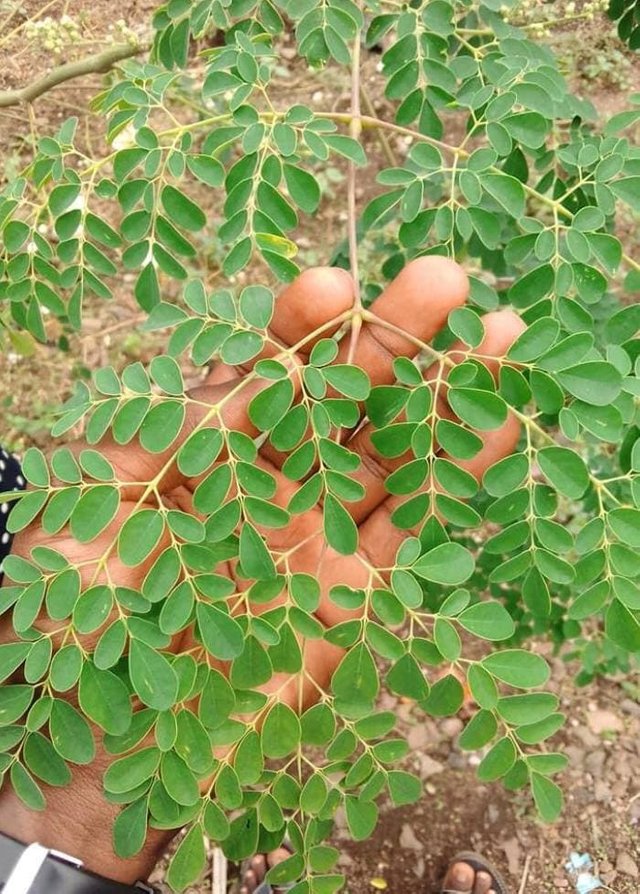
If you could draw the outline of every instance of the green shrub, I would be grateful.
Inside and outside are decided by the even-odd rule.
[[[477,709],[462,734],[461,747],[487,750],[477,772],[514,788],[530,785],[541,817],[551,821],[561,812],[562,793],[551,778],[566,762],[542,745],[563,723],[556,696],[537,691],[549,678],[545,659],[519,646],[531,635],[570,645],[584,683],[601,671],[626,671],[640,650],[640,442],[637,421],[640,309],[614,296],[640,289],[640,264],[625,254],[614,228],[618,201],[640,212],[640,152],[623,133],[640,119],[640,101],[601,126],[590,103],[570,94],[551,53],[502,17],[502,2],[410,4],[291,0],[173,0],[156,11],[149,61],[130,61],[92,104],[124,146],[95,161],[76,148],[74,119],[40,141],[33,162],[0,195],[2,323],[7,331],[45,340],[44,311],[79,330],[85,302],[111,297],[111,277],[131,270],[146,330],[170,330],[165,351],[149,364],[96,370],[91,388],[80,382],[52,428],[57,438],[83,424],[88,444],[82,453],[61,445],[49,458],[33,447],[23,457],[29,488],[9,518],[23,545],[4,565],[12,583],[2,591],[2,611],[11,614],[16,640],[0,647],[2,679],[24,675],[0,689],[2,768],[24,803],[37,809],[44,800],[37,779],[65,785],[71,764],[91,762],[98,735],[115,759],[104,777],[107,797],[123,805],[113,836],[120,855],[141,847],[148,827],[189,827],[168,876],[176,890],[196,879],[204,866],[203,830],[235,860],[290,838],[295,854],[273,877],[281,881],[301,879],[295,891],[330,892],[340,887],[335,851],[322,845],[341,805],[354,838],[370,836],[384,791],[397,806],[419,798],[419,780],[392,766],[407,753],[391,713],[374,710],[381,685],[437,716],[457,713],[467,685]],[[387,491],[406,498],[391,520],[408,534],[391,568],[368,567],[367,586],[334,585],[326,596],[336,607],[367,612],[327,630],[314,619],[320,589],[315,577],[291,570],[285,550],[267,546],[263,534],[319,503],[327,545],[339,554],[356,554],[359,538],[348,507],[362,495],[352,479],[360,458],[336,444],[332,431],[350,432],[359,417],[363,401],[380,455],[408,459],[387,481]],[[335,361],[340,338],[355,349],[361,320],[375,315],[374,298],[410,259],[429,253],[456,257],[472,271],[469,304],[452,312],[445,332],[422,349],[456,418],[448,421],[413,362],[396,362],[396,384],[372,387],[362,369]],[[349,234],[333,258],[361,279],[355,308],[310,334],[297,348],[324,334],[305,365],[292,373],[269,330],[275,280],[290,281],[298,272],[294,237],[322,202],[321,170],[338,162],[348,167],[344,189]],[[285,23],[295,31],[298,54],[312,66],[353,70],[351,112],[317,111],[269,88]],[[221,423],[225,400],[206,404],[184,388],[179,359],[243,366],[266,347],[274,349],[234,390],[261,386],[249,404],[251,437]],[[323,640],[347,650],[328,688],[302,716],[259,690],[278,671],[302,677],[300,641]],[[480,485],[456,464],[478,453],[481,433],[499,430],[510,413],[522,425],[520,447],[488,471]],[[528,327],[503,358],[483,356],[484,314],[504,305],[514,308]],[[360,55],[379,45],[388,115],[360,114]],[[407,155],[376,172],[379,191],[356,216],[355,179],[374,176],[375,135],[409,138]],[[276,481],[255,467],[256,449],[266,441],[288,455],[284,474],[301,485],[285,507],[270,503]],[[211,289],[203,251],[214,235],[224,248],[223,273],[232,279],[246,269],[254,284],[240,289]],[[206,475],[193,496],[197,516],[163,501],[168,482]],[[247,608],[283,595],[282,607],[236,618],[228,603],[239,581]],[[197,84],[196,112],[171,104],[191,74]],[[133,484],[124,459],[135,441],[148,456]],[[110,575],[117,558],[135,584],[122,588]],[[193,40],[219,31],[225,35],[196,55]],[[446,353],[455,337],[463,343],[463,363]],[[498,650],[479,647],[474,638],[499,644]],[[375,258],[358,276],[358,258]],[[65,698],[78,687],[78,708]],[[210,661],[227,666],[228,679]]]

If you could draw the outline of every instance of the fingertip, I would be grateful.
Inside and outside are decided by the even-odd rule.
[[[503,308],[498,310],[489,312],[482,318],[485,329],[485,341],[490,337],[498,340],[503,344],[509,346],[526,330],[527,326],[520,316],[512,310],[507,308]]]
[[[455,863],[450,866],[445,877],[444,884],[447,888],[455,886],[455,890],[459,891],[463,894],[470,891],[475,879],[475,873],[472,867],[468,863],[460,861]]]
[[[465,272],[456,262],[441,256],[429,255],[417,258],[409,262],[389,285],[373,305],[373,310],[378,317],[401,327],[410,334],[429,339],[434,336],[445,323],[449,313],[455,308],[464,304],[468,296],[469,284]]]
[[[430,289],[429,297],[450,304],[452,308],[464,304],[469,296],[469,281],[463,267],[451,258],[439,255],[426,255],[417,258],[408,263],[399,276],[404,274],[408,278],[414,279]]]
[[[351,274],[343,268],[327,266],[310,267],[301,272],[288,289],[283,294],[292,289],[300,289],[309,294],[325,294],[338,304],[344,305],[344,309],[348,308],[353,300],[354,286]]]
[[[274,315],[271,326],[274,335],[284,343],[290,345],[296,344],[309,334],[338,318],[352,307],[354,300],[354,284],[351,276],[347,271],[340,268],[324,266],[306,269],[290,284],[281,293],[276,301]],[[321,337],[330,335],[334,330],[329,326],[321,332]],[[308,347],[310,347],[316,339],[310,339]]]
[[[353,279],[349,271],[341,267],[326,265],[320,265],[306,269],[305,273],[316,276],[320,279],[325,277],[334,281],[340,280],[348,287],[351,292],[353,291]]]

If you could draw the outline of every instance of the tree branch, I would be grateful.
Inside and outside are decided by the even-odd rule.
[[[140,44],[120,44],[95,55],[87,57],[78,61],[62,64],[34,82],[21,88],[10,90],[0,91],[0,108],[23,104],[32,102],[42,95],[63,82],[92,73],[106,72],[118,62],[138,54],[147,48]]]

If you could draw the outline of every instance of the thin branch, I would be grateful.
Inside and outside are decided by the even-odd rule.
[[[377,134],[381,147],[391,167],[397,167],[398,163],[393,150],[384,130],[378,128]],[[364,84],[362,84],[360,90],[361,98],[369,116],[373,117],[377,117],[375,108],[371,98]]]
[[[351,160],[348,165],[347,186],[348,240],[350,267],[354,285],[354,302],[350,344],[347,363],[351,363],[354,357],[362,321],[362,299],[360,285],[358,254],[357,221],[356,188],[356,164]],[[354,43],[352,55],[350,120],[349,125],[350,135],[354,140],[359,141],[362,127],[361,122],[360,99],[361,92],[360,81],[360,60],[361,34],[358,30]]]
[[[60,84],[72,79],[89,74],[106,72],[118,62],[138,54],[148,48],[143,45],[124,44],[112,47],[102,52],[75,62],[66,63],[54,69],[32,83],[21,88],[4,91],[0,91],[0,108],[23,104],[31,103],[43,94]]]
[[[526,859],[522,877],[521,882],[519,889],[519,894],[523,894],[526,890],[530,867],[532,860],[531,854],[529,854]]]

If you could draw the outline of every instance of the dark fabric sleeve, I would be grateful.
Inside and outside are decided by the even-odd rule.
[[[0,447],[0,495],[14,490],[24,490],[25,482],[21,472],[21,467],[17,458]],[[6,527],[9,514],[13,505],[13,501],[1,501],[0,506],[0,583],[2,579],[1,564],[10,551],[12,538]]]

